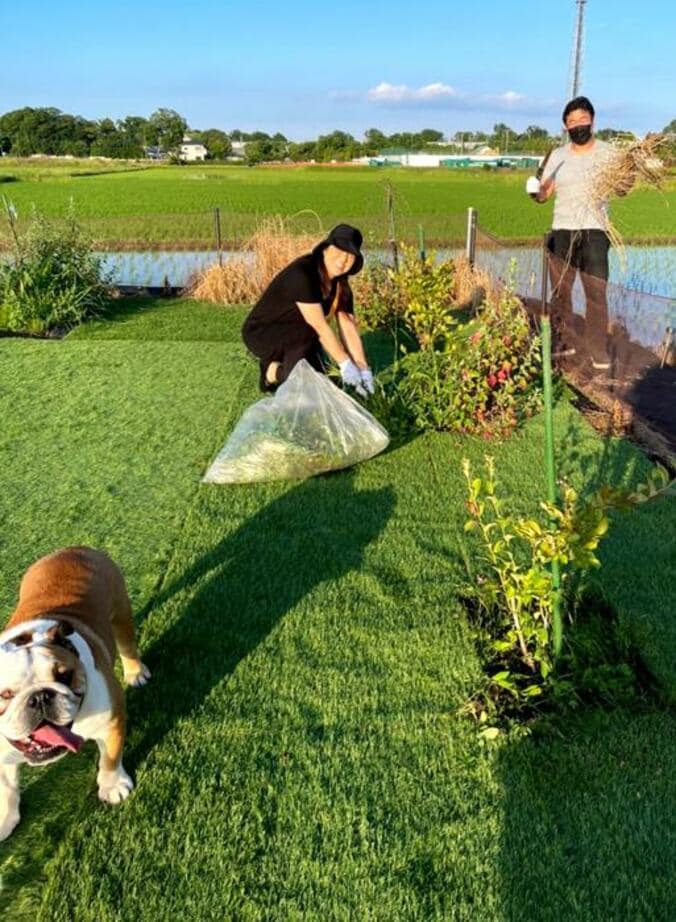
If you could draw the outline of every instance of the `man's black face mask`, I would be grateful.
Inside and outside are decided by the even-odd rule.
[[[575,144],[582,145],[588,142],[592,135],[592,129],[591,125],[581,125],[567,130],[571,141]]]

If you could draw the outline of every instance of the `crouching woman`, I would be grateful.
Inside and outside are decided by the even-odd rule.
[[[243,342],[260,363],[260,386],[263,391],[273,391],[286,380],[296,364],[303,358],[318,372],[325,372],[324,353],[338,365],[343,382],[361,393],[374,391],[373,376],[368,364],[355,316],[349,278],[363,268],[363,257],[360,251],[363,236],[358,229],[341,223],[309,253],[294,260],[273,279],[247,317],[242,330]],[[332,329],[330,322],[335,317],[339,335]]]

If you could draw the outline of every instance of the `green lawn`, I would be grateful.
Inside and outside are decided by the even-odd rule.
[[[429,242],[447,243],[464,238],[467,207],[477,207],[480,225],[492,234],[511,240],[539,239],[551,224],[551,204],[538,207],[524,193],[525,174],[512,172],[397,169],[307,167],[294,169],[274,167],[248,168],[211,165],[169,166],[101,172],[86,163],[75,164],[70,169],[6,160],[2,165],[3,172],[17,180],[3,185],[3,191],[17,207],[21,221],[26,219],[33,205],[50,216],[63,215],[71,199],[78,214],[101,243],[155,248],[176,245],[203,247],[214,245],[214,207],[222,209],[222,237],[231,244],[243,240],[265,215],[295,216],[292,223],[298,231],[316,232],[319,226],[325,230],[339,221],[349,221],[364,229],[367,244],[382,244],[389,236],[385,204],[385,182],[393,183],[396,196],[396,236],[414,245],[419,223],[424,227]],[[671,212],[676,205],[676,179],[666,182],[664,194],[641,188],[612,207],[617,225],[627,237],[654,238],[675,236]],[[8,227],[0,227],[0,242],[9,243]]]
[[[122,807],[106,809],[95,800],[93,747],[48,769],[26,771],[22,826],[0,850],[0,909],[9,920],[327,920],[673,919],[676,912],[674,819],[676,719],[660,709],[582,713],[556,737],[484,744],[456,713],[479,674],[457,594],[464,578],[459,545],[465,505],[460,463],[465,454],[478,463],[487,445],[481,441],[438,435],[416,438],[353,470],[302,483],[230,487],[199,486],[199,475],[255,392],[256,370],[238,343],[242,312],[189,302],[121,303],[113,321],[80,329],[62,342],[0,341],[2,437],[0,444],[0,624],[11,611],[20,573],[37,555],[62,544],[85,541],[110,550],[127,574],[152,683],[128,695],[130,729],[126,761],[138,789]],[[665,499],[619,521],[604,548],[600,583],[635,626],[635,635],[666,693],[675,694],[673,594],[676,501]],[[579,487],[602,478],[631,483],[646,473],[648,463],[625,441],[602,442],[564,400],[555,413],[559,454],[564,471]],[[492,445],[503,485],[520,509],[533,509],[543,489],[541,419],[502,445]],[[387,360],[388,343],[376,337],[369,345],[379,364]]]

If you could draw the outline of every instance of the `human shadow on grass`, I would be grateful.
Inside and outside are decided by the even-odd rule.
[[[179,720],[195,712],[211,691],[268,636],[285,614],[320,584],[339,579],[362,565],[365,550],[383,530],[394,509],[395,499],[391,487],[356,492],[351,472],[309,480],[283,494],[239,525],[238,529],[213,546],[159,590],[152,602],[154,616],[166,618],[169,626],[142,653],[153,675],[149,685],[129,698],[129,723],[133,731],[126,759],[133,770]],[[212,528],[214,519],[227,514],[228,487],[207,487],[200,499],[200,514],[207,518],[206,526]]]

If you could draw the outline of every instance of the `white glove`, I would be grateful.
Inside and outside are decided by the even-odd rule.
[[[373,395],[375,392],[375,387],[373,374],[370,368],[367,368],[360,371],[361,378],[361,382],[364,388],[369,395]]]
[[[342,380],[345,385],[352,386],[360,396],[366,396],[366,392],[362,386],[361,372],[351,359],[348,358],[338,365],[340,370]]]
[[[536,195],[540,192],[541,184],[539,178],[532,176],[527,179],[526,186],[526,190],[527,194],[532,195]]]

